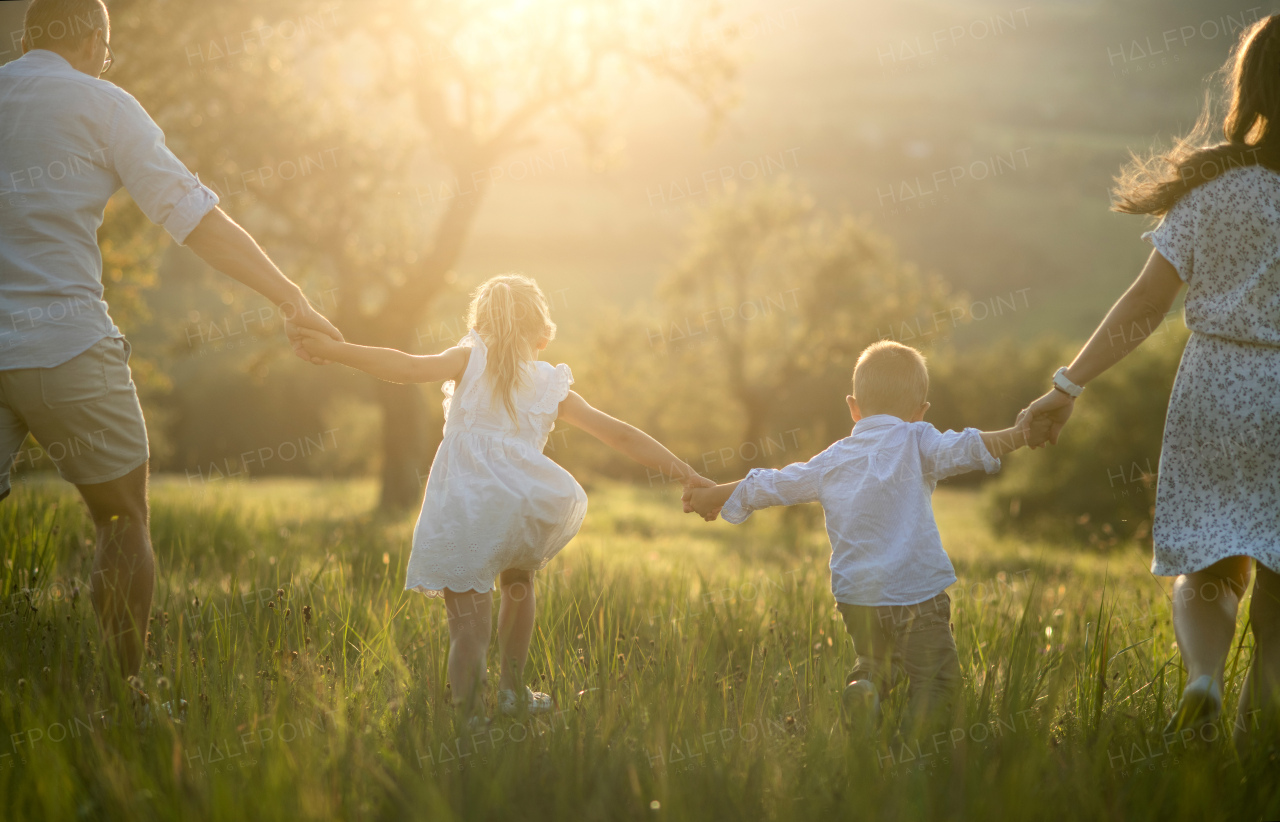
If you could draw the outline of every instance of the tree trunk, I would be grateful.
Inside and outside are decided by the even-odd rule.
[[[430,461],[426,428],[427,416],[419,386],[379,382],[377,388],[377,395],[382,414],[382,461],[380,507],[387,509],[398,509],[419,505],[429,469]]]

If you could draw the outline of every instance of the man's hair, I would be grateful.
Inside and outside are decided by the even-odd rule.
[[[31,48],[55,50],[78,47],[97,28],[109,29],[109,15],[103,0],[32,0],[25,13],[24,32]]]
[[[888,414],[908,419],[916,413],[926,400],[929,384],[928,370],[924,356],[916,349],[891,340],[883,340],[869,346],[861,353],[853,373],[853,394],[863,415]]]

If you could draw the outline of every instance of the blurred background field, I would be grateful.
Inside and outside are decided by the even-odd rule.
[[[1224,60],[1238,31],[1267,10],[1216,2],[865,2],[744,0],[730,4],[612,1],[331,3],[116,0],[111,5],[119,54],[111,78],[136,95],[167,131],[168,142],[354,341],[434,353],[460,338],[467,292],[487,276],[514,269],[538,278],[562,332],[545,357],[571,364],[586,399],[649,430],[711,476],[729,480],[753,466],[805,459],[849,430],[842,399],[857,350],[883,336],[921,347],[933,360],[932,422],[940,427],[1003,426],[1035,396],[1131,280],[1148,254],[1142,219],[1108,213],[1108,184],[1125,159],[1186,129],[1198,114],[1203,78]],[[278,313],[171,244],[120,192],[101,231],[109,303],[131,341],[152,440],[153,468],[199,484],[236,476],[376,476],[384,508],[410,507],[418,501],[441,425],[438,386],[399,389],[341,369],[313,369],[288,356]],[[1164,402],[1185,335],[1175,318],[1143,357],[1092,390],[1066,448],[1035,455],[985,505],[998,527],[1110,544],[1148,534]],[[552,455],[578,475],[652,481],[592,444],[565,434]],[[49,461],[31,441],[17,470],[48,470]],[[0,9],[7,30],[18,29],[18,3]]]
[[[1280,807],[1269,765],[1237,758],[1226,743],[1232,719],[1194,741],[1159,735],[1183,683],[1168,618],[1167,587],[1147,573],[1147,554],[1130,546],[1107,556],[990,535],[968,491],[939,491],[938,520],[961,581],[951,589],[954,627],[965,676],[964,710],[941,740],[853,740],[838,726],[838,693],[852,653],[830,599],[826,537],[805,512],[764,512],[746,526],[710,525],[678,512],[674,493],[603,481],[590,487],[591,508],[583,533],[537,580],[540,614],[527,675],[556,699],[557,712],[541,719],[496,718],[487,732],[466,742],[452,721],[443,675],[447,638],[440,604],[401,590],[411,517],[379,515],[371,482],[263,480],[197,490],[166,480],[154,487],[154,529],[161,571],[144,679],[159,717],[149,729],[136,729],[104,668],[85,591],[90,531],[66,486],[27,486],[0,510],[5,560],[0,575],[6,653],[0,657],[0,787],[12,818],[259,819],[545,818],[632,819],[887,818],[1005,819],[1270,818]],[[158,703],[178,699],[190,704],[184,724],[171,724]],[[1228,660],[1228,691],[1237,693],[1245,648]]]

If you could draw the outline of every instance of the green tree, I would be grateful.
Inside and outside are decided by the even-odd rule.
[[[636,0],[551,0],[541,3],[440,0],[371,0],[358,6],[318,6],[298,0],[240,0],[196,5],[147,0],[119,0],[112,4],[120,66],[113,78],[134,93],[165,128],[179,154],[209,182],[253,190],[227,207],[276,253],[287,253],[291,274],[313,274],[338,289],[335,321],[353,341],[405,349],[416,347],[415,329],[433,302],[457,280],[453,272],[500,161],[555,129],[576,132],[590,157],[598,157],[630,87],[643,74],[671,80],[699,100],[715,123],[727,108],[736,64],[731,54],[732,29],[722,27],[719,8],[709,0],[669,7]],[[429,452],[422,395],[415,387],[377,383],[373,390],[382,414],[382,504],[394,507],[416,502]],[[442,170],[456,181],[433,213],[417,208],[409,184]],[[338,165],[340,174],[297,174],[287,181],[280,170],[308,161]]]
[[[697,349],[704,364],[723,373],[729,395],[741,414],[743,443],[759,443],[782,420],[823,418],[827,429],[847,427],[847,413],[836,399],[847,392],[852,366],[862,348],[881,337],[892,337],[904,322],[942,310],[953,297],[939,278],[925,275],[899,259],[889,243],[852,217],[821,212],[811,198],[787,182],[755,187],[696,212],[685,254],[659,287],[668,314],[662,325],[661,343],[672,353]]]

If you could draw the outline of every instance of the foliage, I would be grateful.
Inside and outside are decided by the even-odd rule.
[[[281,0],[196,5],[146,0],[120,0],[112,9],[120,42],[129,46],[115,78],[138,97],[164,128],[185,160],[219,191],[231,213],[280,253],[292,274],[336,288],[338,297],[331,317],[352,341],[408,349],[429,306],[457,283],[455,268],[480,208],[505,159],[535,143],[551,128],[576,132],[593,157],[609,143],[606,125],[639,74],[669,79],[694,96],[717,119],[732,101],[733,47],[722,40],[710,47],[696,39],[721,16],[716,4],[701,2],[674,7],[632,0],[481,3],[431,0],[384,0],[345,7]],[[429,454],[420,395],[412,388],[379,384],[371,390],[384,415],[381,461],[384,505],[416,503]],[[173,71],[173,44],[182,45],[189,70]]]
[[[594,351],[592,375],[614,394],[628,396],[618,406],[636,409],[677,438],[677,445],[708,454],[723,448],[739,456],[743,467],[766,463],[773,444],[786,439],[792,461],[807,447],[823,447],[849,425],[843,400],[858,352],[912,312],[933,310],[945,304],[949,292],[940,282],[899,261],[886,240],[847,215],[830,215],[818,209],[811,198],[785,182],[746,188],[739,195],[718,200],[693,215],[686,252],[660,284],[664,313],[659,319],[601,322]],[[636,364],[656,376],[651,380],[637,377]]]

